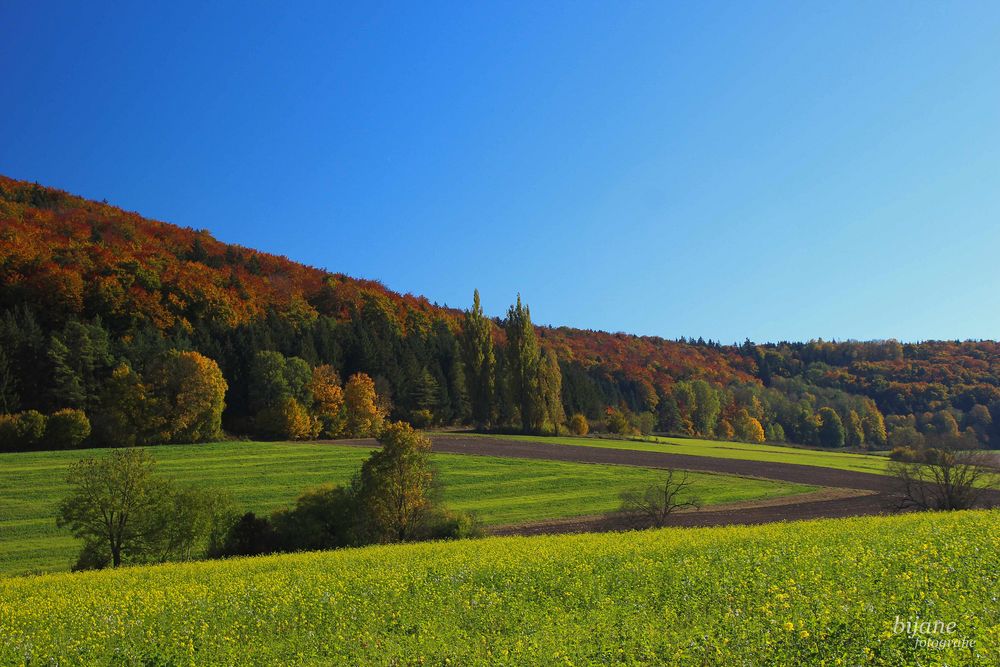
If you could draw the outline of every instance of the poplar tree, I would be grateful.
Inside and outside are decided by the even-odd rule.
[[[483,315],[478,289],[475,289],[472,309],[465,313],[462,335],[462,352],[467,393],[474,423],[481,428],[487,428],[493,425],[495,418],[494,401],[495,393],[495,370],[496,362],[493,343],[491,322]]]
[[[507,381],[512,401],[520,414],[521,429],[525,431],[539,431],[544,419],[544,403],[541,398],[538,380],[538,373],[540,361],[540,350],[527,306],[522,305],[519,294],[516,303],[509,308],[504,326],[507,337],[506,357],[507,361]]]
[[[561,426],[565,418],[561,395],[561,372],[555,352],[549,348],[541,360],[539,375],[539,386],[547,421],[551,426],[554,435],[559,435]]]

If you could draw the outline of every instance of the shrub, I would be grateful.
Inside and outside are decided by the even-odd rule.
[[[74,449],[79,447],[89,436],[91,432],[91,424],[85,413],[80,410],[66,408],[53,413],[46,422],[44,440],[47,447],[53,449]]]
[[[622,435],[631,434],[633,430],[626,414],[620,409],[613,407],[608,407],[606,411],[606,426],[609,433]]]
[[[0,415],[0,451],[22,451],[40,448],[44,443],[46,424],[46,416],[37,411],[30,410],[20,413],[5,415]]]
[[[889,456],[891,460],[905,462],[914,462],[918,460],[919,456],[918,452],[911,447],[903,446],[897,446],[891,450]]]
[[[437,540],[462,539],[480,537],[484,535],[484,531],[473,515],[463,512],[444,510],[437,510],[428,517],[427,525],[421,539]]]
[[[252,512],[248,512],[238,519],[228,530],[221,545],[210,555],[214,557],[223,556],[247,556],[269,554],[279,550],[279,542],[276,531],[267,517],[258,517]]]
[[[410,422],[416,428],[425,428],[433,425],[435,418],[433,413],[427,409],[419,409],[421,410],[416,410],[411,413]]]
[[[292,508],[275,512],[271,520],[276,536],[278,548],[283,551],[297,551],[327,549],[350,545],[354,541],[355,506],[354,492],[341,486],[325,485],[303,492]]]
[[[587,435],[589,431],[589,424],[587,419],[583,414],[577,413],[571,417],[569,424],[569,429],[574,435],[581,436]]]

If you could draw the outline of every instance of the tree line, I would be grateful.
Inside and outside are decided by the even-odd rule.
[[[760,442],[792,442],[830,447],[882,448],[887,444],[886,421],[872,399],[805,383],[801,379],[773,377],[769,386],[751,382],[721,385],[702,379],[678,380],[665,387],[623,380],[613,385],[601,384],[598,368],[583,369],[576,360],[560,360],[554,348],[544,344],[520,295],[501,320],[484,315],[477,289],[472,304],[454,327],[441,320],[398,327],[388,309],[370,301],[345,323],[322,318],[295,327],[275,315],[222,333],[168,338],[154,329],[141,329],[128,336],[114,336],[98,317],[92,322],[70,321],[59,331],[47,334],[26,305],[0,315],[1,368],[18,379],[8,383],[7,406],[28,402],[33,408],[0,416],[0,447],[5,450],[96,445],[124,446],[216,440],[226,431],[268,439],[372,437],[386,418],[405,420],[418,426],[469,424],[484,430],[541,434],[586,433],[594,426],[617,434],[666,434]],[[900,429],[896,440],[908,434],[907,423],[889,422]]]

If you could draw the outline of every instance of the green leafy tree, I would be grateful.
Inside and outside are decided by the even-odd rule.
[[[946,437],[953,437],[959,435],[959,427],[957,421],[952,413],[946,410],[942,410],[935,413],[932,421],[934,432],[938,435]]]
[[[720,413],[721,405],[718,391],[705,380],[695,380],[691,386],[694,396],[694,405],[691,416],[694,427],[698,434],[709,436],[715,432],[715,426]]]
[[[480,428],[489,428],[495,422],[495,370],[496,364],[492,332],[492,322],[482,314],[479,291],[475,289],[472,309],[465,313],[462,332],[461,346],[464,365],[464,375],[473,422]]]
[[[286,359],[281,353],[273,351],[258,351],[255,356],[250,368],[248,380],[249,402],[251,411],[256,413],[270,406],[276,405],[285,398],[293,396],[286,373]]]
[[[430,466],[430,440],[402,421],[386,425],[378,438],[382,448],[374,452],[363,465],[357,481],[357,499],[360,516],[360,529],[370,540],[378,542],[395,542],[416,539],[425,525],[431,509],[431,492],[433,476]]]
[[[73,408],[82,408],[86,403],[87,395],[82,380],[70,364],[70,349],[58,338],[53,336],[49,345],[48,354],[52,375],[52,387],[51,392],[55,402],[61,405]]]
[[[829,407],[823,407],[817,413],[820,421],[818,435],[820,444],[825,447],[843,447],[845,442],[845,431],[842,420],[837,412]]]
[[[0,414],[0,451],[24,451],[38,449],[44,444],[44,437],[46,429],[47,417],[34,409],[14,414]]]
[[[342,486],[325,485],[305,491],[299,496],[292,508],[275,512],[271,518],[278,548],[284,551],[295,551],[329,549],[351,545],[355,541],[356,499],[352,490]]]
[[[696,406],[696,398],[692,383],[689,381],[676,382],[672,390],[672,394],[679,416],[679,422],[678,427],[674,432],[686,435],[694,435],[696,430],[694,420],[694,414]]]
[[[128,448],[112,450],[107,456],[82,460],[72,466],[66,479],[72,491],[59,505],[57,525],[71,529],[75,537],[85,541],[83,556],[92,559],[90,563],[81,562],[81,565],[100,565],[107,561],[115,568],[130,558],[141,560],[150,547],[157,527],[169,504],[162,481],[153,476],[154,460],[147,450]]]
[[[767,442],[777,442],[775,443],[785,442],[786,438],[784,429],[780,423],[773,422],[768,424],[765,430],[766,438]]]
[[[222,540],[226,528],[235,518],[228,498],[207,490],[182,488],[154,474],[155,462],[148,450],[132,448],[113,449],[106,457],[82,459],[71,467],[67,477],[71,492],[58,505],[57,525],[71,530],[84,544],[75,569],[89,569],[133,563],[149,563],[198,557],[213,550],[214,545]]]

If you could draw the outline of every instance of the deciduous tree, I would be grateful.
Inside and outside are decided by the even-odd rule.
[[[359,373],[351,376],[344,388],[344,395],[346,414],[346,434],[353,438],[377,436],[382,426],[385,418],[385,414],[379,404],[374,382],[367,374]]]
[[[386,426],[378,437],[382,447],[363,464],[358,480],[357,498],[361,519],[361,530],[376,541],[385,542],[405,541],[416,537],[424,525],[431,507],[430,493],[433,477],[429,464],[430,440],[401,421]]]

